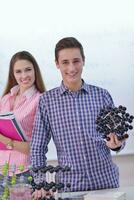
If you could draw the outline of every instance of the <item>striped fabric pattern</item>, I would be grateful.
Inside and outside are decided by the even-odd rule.
[[[33,124],[35,116],[37,105],[39,100],[40,94],[35,87],[36,86],[33,86],[26,91],[23,95],[22,97],[15,106],[13,109],[13,106],[15,98],[15,97],[20,87],[16,86],[12,88],[10,93],[1,98],[0,103],[0,112],[8,112],[13,111],[17,119],[20,123],[26,135],[28,136],[30,142],[31,139]],[[16,164],[16,166],[20,165],[24,165],[25,167],[25,171],[26,171],[29,165],[29,160],[30,162],[29,156],[14,150],[6,150],[4,151],[0,150],[0,165],[6,164],[5,163],[5,162],[10,160],[10,164]],[[16,171],[16,173],[20,173],[20,171]],[[9,175],[12,175],[10,172]]]
[[[119,186],[119,174],[117,166],[112,162],[110,151],[105,142],[102,138],[100,134],[96,131],[96,123],[95,123],[97,116],[102,108],[109,106],[113,106],[113,101],[110,95],[107,90],[94,86],[86,84],[83,80],[82,88],[76,92],[72,92],[67,89],[62,82],[60,87],[51,90],[45,93],[41,96],[36,117],[35,125],[33,131],[31,147],[31,161],[33,167],[37,167],[46,165],[46,154],[48,150],[47,146],[52,135],[52,137],[56,146],[57,152],[58,161],[61,166],[65,166],[67,165],[71,167],[71,172],[57,174],[56,180],[65,184],[71,183],[71,191],[95,190],[105,188],[114,188]],[[41,177],[41,174],[35,174],[35,181],[40,183],[39,177]],[[68,191],[67,187],[65,187],[65,191]]]

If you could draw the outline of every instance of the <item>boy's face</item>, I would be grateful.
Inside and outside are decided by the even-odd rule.
[[[71,90],[76,90],[81,88],[78,87],[81,87],[81,76],[84,64],[84,62],[80,52],[79,48],[65,48],[67,49],[60,50],[58,56],[58,61],[56,61],[56,65],[59,70],[60,70],[63,80],[64,83],[67,88]]]

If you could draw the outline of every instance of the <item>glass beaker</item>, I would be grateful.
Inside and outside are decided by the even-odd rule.
[[[10,193],[10,200],[30,200],[32,199],[31,190],[31,186],[27,184],[17,184],[13,186],[12,185],[9,189]]]

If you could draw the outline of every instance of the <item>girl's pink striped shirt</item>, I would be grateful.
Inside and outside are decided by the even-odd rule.
[[[8,94],[1,98],[0,103],[0,112],[10,112],[10,111],[14,112],[15,115],[17,119],[20,123],[26,135],[28,136],[30,142],[31,139],[32,131],[36,110],[41,93],[37,90],[35,86],[33,86],[30,88],[25,92],[24,93],[22,97],[14,107],[14,103],[15,99],[17,93],[19,89],[19,86],[18,85],[14,86]],[[28,162],[30,161],[29,156],[14,150],[0,150],[0,166],[5,164],[6,161],[10,161],[10,166],[12,166],[12,164],[16,164],[16,166],[23,165],[25,166],[25,171],[27,171],[30,163]],[[16,174],[20,173],[19,169],[18,171],[17,169]],[[11,171],[8,175],[12,175]]]

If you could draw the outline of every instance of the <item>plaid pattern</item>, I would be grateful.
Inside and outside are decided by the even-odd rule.
[[[33,131],[31,147],[31,158],[32,166],[37,167],[46,165],[46,158],[47,146],[52,135],[57,151],[58,163],[63,166],[67,165],[71,167],[71,172],[61,173],[57,173],[57,180],[64,183],[71,183],[71,191],[75,191],[92,190],[107,188],[114,188],[119,186],[118,179],[119,181],[119,175],[117,166],[112,162],[112,160],[109,148],[106,145],[100,134],[96,130],[96,123],[95,123],[97,116],[102,108],[109,106],[113,106],[113,102],[111,97],[107,90],[94,86],[86,84],[83,80],[82,88],[76,92],[72,92],[67,89],[62,82],[61,86],[44,93],[41,97],[39,104],[35,123]],[[41,175],[35,174],[35,181],[38,182]],[[67,189],[65,186],[65,192]]]

